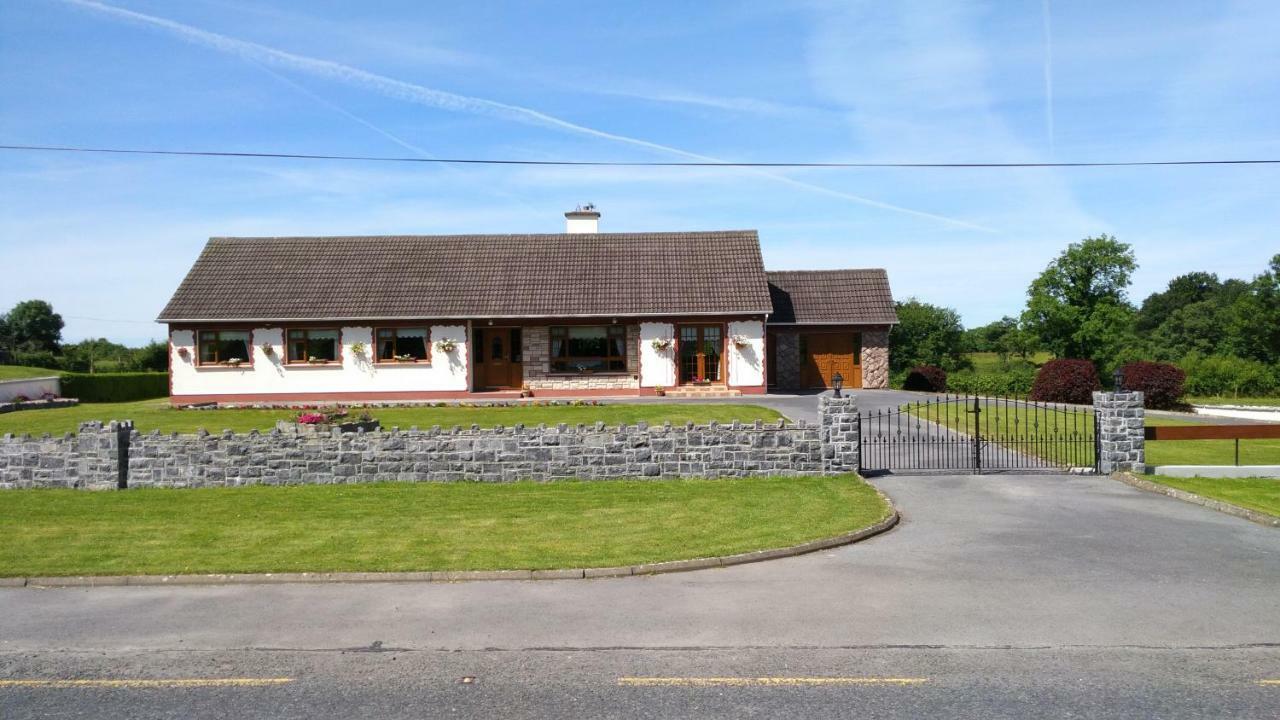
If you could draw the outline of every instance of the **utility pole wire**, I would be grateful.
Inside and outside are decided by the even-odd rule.
[[[796,161],[782,162],[676,161],[604,161],[534,160],[374,156],[261,152],[205,151],[23,145],[0,145],[0,150],[44,152],[93,153],[236,158],[286,159],[444,164],[535,166],[684,167],[767,168],[929,168],[972,169],[989,168],[1114,167],[1237,165],[1259,165],[1280,164],[1280,159],[1232,159],[1141,161],[1049,162],[812,162]]]

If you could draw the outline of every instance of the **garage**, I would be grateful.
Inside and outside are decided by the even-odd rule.
[[[800,333],[798,338],[801,367],[801,383],[804,388],[830,388],[837,373],[843,378],[843,386],[849,388],[862,388],[862,378],[860,352],[861,346],[861,334],[853,332]]]

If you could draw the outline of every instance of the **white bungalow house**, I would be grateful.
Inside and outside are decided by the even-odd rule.
[[[566,234],[330,237],[211,238],[157,321],[169,324],[171,397],[174,404],[404,401],[508,396],[526,390],[538,397],[717,394],[728,395],[763,393],[768,389],[824,388],[839,371],[848,387],[887,385],[887,332],[896,319],[886,274],[881,269],[765,273],[756,231],[599,233],[596,210],[568,212]]]

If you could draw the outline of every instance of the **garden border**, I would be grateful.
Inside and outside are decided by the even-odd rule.
[[[1280,517],[1271,515],[1215,499],[1209,498],[1176,488],[1140,478],[1130,473],[1124,472],[1114,474],[1113,477],[1133,487],[1146,491],[1164,495],[1185,502],[1202,506],[1265,526],[1280,528]]]
[[[885,532],[896,526],[900,519],[900,514],[889,498],[876,488],[878,495],[889,505],[890,516],[870,526],[839,535],[785,547],[720,556],[612,567],[569,569],[389,572],[278,573],[254,574],[151,575],[20,577],[0,578],[0,587],[25,587],[172,586],[328,583],[456,582],[463,581],[584,579],[641,576],[725,567],[796,556],[855,543]]]

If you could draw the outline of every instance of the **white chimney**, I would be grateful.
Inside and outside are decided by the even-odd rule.
[[[571,234],[594,234],[599,232],[598,223],[601,214],[593,204],[589,203],[583,206],[579,206],[574,210],[565,213],[566,221],[566,233]]]

